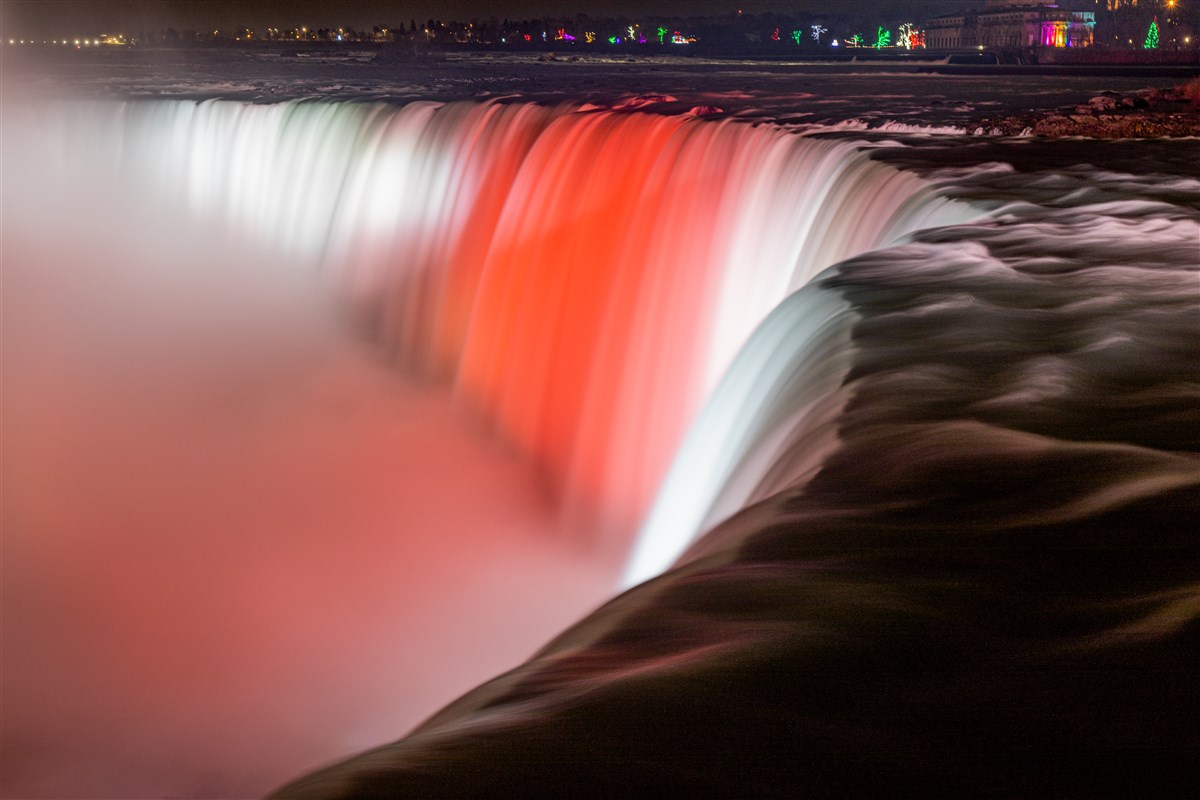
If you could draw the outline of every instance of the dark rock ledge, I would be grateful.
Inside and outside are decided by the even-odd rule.
[[[1150,88],[1131,93],[1104,92],[1089,99],[1086,104],[1051,110],[1040,110],[998,117],[979,118],[971,128],[976,134],[1005,135],[1031,134],[1039,137],[1147,138],[1200,136],[1200,78],[1182,86],[1159,89]]]

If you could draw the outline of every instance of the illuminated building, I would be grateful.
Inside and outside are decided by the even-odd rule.
[[[1070,10],[1032,0],[988,0],[983,10],[943,16],[929,20],[926,25],[926,39],[928,47],[937,49],[984,48],[1088,47],[1093,43],[1095,21],[1093,12]]]

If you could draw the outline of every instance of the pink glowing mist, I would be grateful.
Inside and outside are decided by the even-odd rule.
[[[197,219],[177,218],[82,172],[63,182],[23,175],[8,151],[4,183],[3,590],[3,797],[244,797],[260,795],[290,775],[403,732],[468,688],[515,664],[610,594],[619,566],[565,536],[540,478],[527,462],[490,442],[453,410],[448,389],[408,380],[346,324],[311,265]]]

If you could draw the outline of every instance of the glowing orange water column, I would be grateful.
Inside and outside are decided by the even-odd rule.
[[[510,193],[485,265],[459,373],[459,385],[494,414],[503,432],[540,454],[560,483],[570,474],[573,490],[601,494],[612,446],[590,446],[588,439],[613,437],[624,394],[633,392],[646,413],[666,387],[686,388],[694,379],[695,346],[677,348],[670,332],[656,339],[644,329],[646,316],[673,317],[685,333],[704,317],[710,247],[687,240],[692,229],[720,230],[713,219],[721,187],[702,184],[703,177],[683,175],[675,168],[687,138],[688,119],[594,113],[562,118],[549,128],[534,147]],[[678,408],[665,440],[677,441],[684,416]],[[650,458],[661,472],[669,452]],[[687,308],[687,315],[670,314],[671,306]],[[635,377],[648,371],[656,373],[649,382]]]

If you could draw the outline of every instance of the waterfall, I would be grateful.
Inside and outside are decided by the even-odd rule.
[[[149,101],[82,105],[66,155],[120,165],[120,174],[193,214],[221,221],[323,271],[381,344],[406,366],[452,381],[458,394],[491,421],[499,435],[538,461],[568,508],[585,518],[632,527],[646,514],[687,429],[755,328],[781,301],[831,264],[891,242],[914,230],[963,219],[963,206],[939,197],[923,180],[873,161],[853,143],[807,139],[769,125],[522,104],[382,104],[289,102],[267,106],[224,101]],[[688,500],[695,509],[734,507],[706,495]],[[724,414],[754,413],[725,399]],[[827,371],[821,386],[836,387],[840,377]],[[703,490],[720,495],[723,478]],[[689,459],[719,458],[692,449]],[[729,464],[711,467],[728,478]]]
[[[261,796],[273,784],[366,747],[375,749],[280,789],[279,797],[690,794],[885,794],[903,786],[1070,796],[1131,782],[1168,796],[1196,759],[1197,512],[1196,244],[1200,239],[1196,143],[904,138],[885,146],[801,137],[778,126],[520,103],[72,101],[3,99],[4,435],[6,709],[4,792],[16,796]],[[582,519],[587,546],[561,533]],[[623,559],[629,591],[611,594]],[[547,503],[538,466],[558,491]]]

